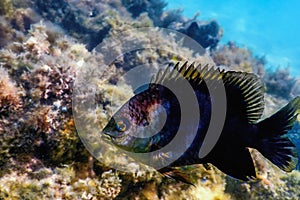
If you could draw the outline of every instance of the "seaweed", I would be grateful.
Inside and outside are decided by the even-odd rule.
[[[283,69],[282,68],[278,68],[274,71],[268,70],[264,77],[264,80],[266,87],[267,92],[281,98],[289,99],[293,97],[292,93],[296,93],[295,89],[293,92],[293,89],[296,83],[297,83],[297,79],[290,74],[290,70],[288,67]]]
[[[183,10],[181,9],[174,9],[172,10],[168,10],[163,13],[162,19],[160,25],[162,27],[168,28],[172,28],[172,26],[175,30],[179,28],[175,28],[177,23],[181,23],[185,21],[184,20],[183,15],[182,16]]]
[[[0,2],[0,15],[4,16],[8,16],[12,15],[13,11],[13,5],[11,1],[12,0],[4,0]]]
[[[264,67],[266,63],[264,57],[255,57],[251,51],[245,47],[241,47],[237,46],[234,42],[228,42],[228,43],[222,46],[220,46],[211,53],[214,61],[217,66],[224,67],[231,70],[250,72],[252,72],[262,77],[263,76],[265,72]]]

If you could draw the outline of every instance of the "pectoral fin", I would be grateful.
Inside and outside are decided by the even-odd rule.
[[[189,184],[195,186],[195,185],[192,180],[190,176],[178,168],[166,167],[159,170],[158,170],[162,175],[175,180],[180,181],[184,183]]]

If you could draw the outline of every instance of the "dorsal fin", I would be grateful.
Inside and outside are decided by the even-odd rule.
[[[164,70],[160,70],[157,75],[152,78],[152,83],[162,84],[166,81],[175,81],[181,78],[188,80],[193,87],[197,89],[197,86],[200,86],[204,81],[206,84],[210,84],[210,88],[218,80],[222,79],[224,84],[227,96],[227,102],[228,108],[229,113],[234,115],[245,116],[249,123],[254,123],[259,120],[263,112],[264,106],[263,86],[261,82],[257,76],[253,74],[244,72],[237,72],[229,71],[225,72],[219,68],[213,68],[215,67],[208,64],[201,64],[195,65],[195,63],[190,64],[186,61],[184,64],[180,65],[180,62],[176,63],[174,67],[169,66]],[[201,91],[201,87],[199,87],[200,93]]]
[[[207,64],[203,66],[199,63],[196,67],[194,63],[190,64],[189,65],[187,60],[186,62],[180,66],[180,62],[177,62],[174,67],[171,67],[171,63],[165,70],[159,70],[159,71],[156,75],[152,77],[151,82],[152,83],[161,84],[165,82],[163,81],[177,80],[180,78],[184,78],[190,82],[192,84],[201,84],[203,80],[208,81],[213,81],[219,79],[219,80],[223,77],[220,75],[224,72],[223,71],[221,72],[219,68],[214,69],[213,67],[208,64]]]
[[[234,104],[235,106],[239,111],[234,110],[234,113],[246,114],[249,123],[253,123],[257,122],[260,118],[263,112],[264,106],[264,88],[262,83],[258,77],[252,73],[227,71],[223,76],[223,81],[226,89],[228,104],[229,106]]]

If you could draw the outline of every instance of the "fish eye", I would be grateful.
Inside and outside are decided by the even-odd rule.
[[[115,125],[116,125],[116,129],[121,132],[123,132],[127,130],[128,130],[129,126],[129,124],[127,120],[123,119],[117,119]]]

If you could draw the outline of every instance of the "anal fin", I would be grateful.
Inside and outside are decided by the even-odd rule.
[[[227,147],[229,148],[223,148],[214,152],[211,159],[208,161],[215,166],[220,170],[226,174],[234,178],[246,181],[257,178],[256,177],[256,173],[254,165],[249,149],[243,147],[239,148],[234,148]]]

